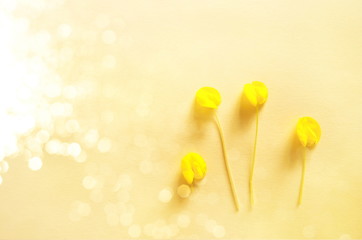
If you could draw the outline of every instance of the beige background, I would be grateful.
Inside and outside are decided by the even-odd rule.
[[[1,55],[0,88],[1,97],[0,166],[0,239],[100,239],[151,238],[208,239],[217,238],[240,239],[244,238],[353,239],[362,238],[361,222],[362,216],[361,168],[362,100],[362,0],[334,1],[282,1],[216,1],[182,1],[170,0],[124,1],[2,0],[0,6]],[[225,133],[227,148],[241,206],[240,213],[235,212],[225,171],[217,128],[211,118],[194,107],[194,93],[202,86],[213,86],[222,93],[223,101],[218,111]],[[263,81],[269,88],[269,98],[260,115],[260,129],[255,174],[255,208],[250,210],[247,185],[255,128],[255,116],[241,99],[243,85],[254,80]],[[294,132],[298,117],[311,116],[318,120],[322,129],[322,139],[316,148],[308,154],[304,201],[300,208],[296,207],[301,170],[301,156]],[[208,163],[207,178],[196,187],[188,199],[181,200],[175,191],[182,182],[179,166],[182,157],[191,150],[200,153]],[[37,165],[35,157],[40,157],[42,165]]]

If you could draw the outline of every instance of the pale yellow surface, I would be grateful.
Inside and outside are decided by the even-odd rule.
[[[227,239],[283,238],[312,239],[362,239],[362,234],[362,19],[362,0],[308,0],[304,1],[270,0],[241,1],[193,0],[101,0],[0,0],[0,7],[0,122],[0,239],[126,239],[130,238]],[[195,91],[204,86],[216,87],[223,97],[218,112],[224,131],[231,168],[242,209],[236,214],[224,165],[218,132],[211,116],[194,106]],[[255,130],[255,114],[242,100],[243,85],[253,81],[263,81],[269,89],[269,97],[260,113],[259,137],[254,178],[255,206],[250,210],[248,182]],[[296,208],[301,174],[301,155],[295,135],[296,123],[301,116],[311,116],[321,124],[322,136],[316,148],[308,153],[303,205]],[[189,199],[180,199],[176,190],[183,182],[179,166],[182,157],[192,151],[202,155],[208,166],[207,178],[193,189]]]

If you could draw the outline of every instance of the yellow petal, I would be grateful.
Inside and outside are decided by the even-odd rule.
[[[203,179],[206,173],[207,169],[206,164],[204,160],[199,154],[192,152],[188,154],[182,159],[181,166],[182,173],[187,183],[192,184],[192,183],[194,179],[199,180]]]
[[[301,143],[304,147],[312,147],[317,143],[319,142],[321,135],[321,130],[320,126],[316,120],[310,117],[304,117],[300,118],[297,124],[297,135]]]
[[[246,97],[249,101],[251,104],[252,105],[256,107],[258,103],[255,88],[253,85],[248,83],[244,85],[244,93]]]
[[[192,184],[194,178],[194,174],[192,170],[185,170],[187,171],[182,171],[183,176],[186,181],[188,184]]]
[[[259,105],[261,105],[265,103],[268,97],[268,90],[264,83],[257,81],[252,82],[252,84],[255,88],[256,93],[257,97],[257,101]]]
[[[214,88],[210,87],[203,87],[198,90],[196,94],[196,99],[197,103],[203,107],[215,109],[220,105],[221,101],[221,96],[219,92]]]
[[[257,81],[255,81],[250,84],[250,83],[244,85],[244,93],[246,97],[253,106],[256,107],[265,103],[268,97],[268,90],[264,83]]]
[[[181,164],[181,168],[183,171],[186,170],[190,170],[192,169],[189,155],[187,155],[182,159]]]
[[[202,161],[201,163],[199,159],[198,161],[194,161],[192,164],[192,167],[194,174],[195,179],[199,180],[203,179],[206,173],[206,166]]]

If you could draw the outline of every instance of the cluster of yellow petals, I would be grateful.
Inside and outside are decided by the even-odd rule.
[[[182,174],[184,178],[188,184],[192,184],[195,180],[201,180],[205,177],[207,170],[206,162],[204,160],[199,154],[192,152],[184,156],[182,160],[181,165]]]
[[[253,106],[256,107],[265,103],[268,97],[268,90],[264,83],[257,81],[253,81],[255,82],[249,83],[244,85],[244,93],[246,97]]]
[[[310,148],[314,146],[315,144],[319,142],[321,135],[321,130],[320,126],[316,120],[310,117],[304,117],[300,118],[297,124],[297,135],[301,143],[304,147],[308,147]]]
[[[219,92],[214,88],[210,87],[203,87],[199,89],[196,94],[196,100],[199,105],[203,107],[214,109],[217,109],[218,107],[221,103],[221,96]]]
[[[258,81],[253,82],[244,85],[244,94],[252,106],[256,107],[256,131],[252,164],[252,168],[249,181],[250,187],[251,204],[253,205],[254,202],[253,197],[253,176],[255,161],[256,149],[258,130],[258,107],[266,102],[268,98],[268,90],[265,84]],[[182,175],[188,184],[192,184],[196,180],[200,180],[204,178],[207,170],[206,164],[203,158],[199,154],[191,152],[184,157],[181,164]],[[297,135],[302,145],[309,148],[313,147],[319,142],[321,135],[321,130],[320,126],[316,120],[310,117],[303,117],[299,119],[297,126]],[[215,88],[209,87],[201,87],[196,94],[196,101],[200,106],[211,109],[217,109],[221,103],[221,95]],[[234,183],[230,171],[230,169],[225,150],[225,146],[223,134],[217,115],[215,111],[215,118],[219,129],[223,150],[226,168],[228,173],[231,188],[236,206],[239,210],[239,204],[235,189]],[[298,204],[301,204],[303,190],[305,169],[305,155],[304,153],[303,166],[303,170]]]

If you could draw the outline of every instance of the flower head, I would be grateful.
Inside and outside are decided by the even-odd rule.
[[[301,143],[304,147],[312,147],[317,143],[319,142],[321,135],[321,130],[320,126],[316,120],[310,117],[304,117],[300,118],[297,124],[297,135]]]
[[[244,93],[246,97],[253,106],[256,107],[265,103],[268,97],[268,90],[264,83],[257,81],[253,81],[255,82],[249,83],[244,85]]]
[[[206,163],[202,157],[199,154],[191,152],[192,153],[189,153],[182,159],[181,166],[182,173],[184,178],[188,184],[192,184],[194,180],[194,179],[199,180],[203,179],[205,176],[207,170]]]
[[[196,99],[197,103],[203,107],[215,109],[217,109],[221,102],[221,96],[219,92],[214,88],[210,87],[203,87],[199,89],[196,94]]]

